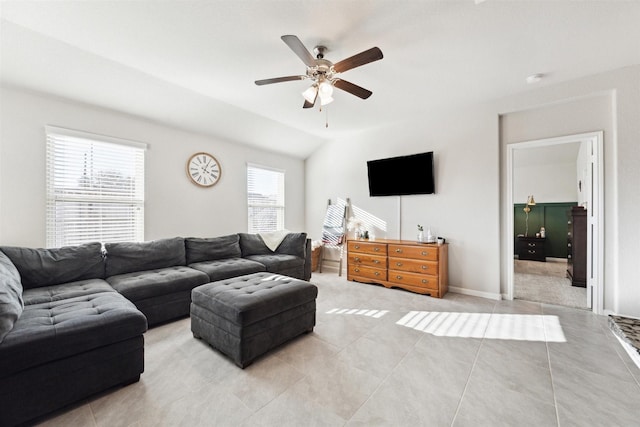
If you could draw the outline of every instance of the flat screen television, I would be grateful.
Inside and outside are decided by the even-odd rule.
[[[399,195],[430,194],[435,193],[434,173],[433,162],[433,152],[427,152],[418,154],[382,159],[367,161],[369,191],[371,197]]]

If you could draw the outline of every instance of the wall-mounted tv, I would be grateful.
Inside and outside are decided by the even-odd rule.
[[[427,152],[418,154],[382,159],[367,161],[369,190],[370,196],[412,195],[413,194],[431,194],[435,193],[434,173],[433,162],[433,152]]]

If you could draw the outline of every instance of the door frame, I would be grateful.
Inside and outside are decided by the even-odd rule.
[[[507,299],[514,300],[514,253],[513,233],[514,225],[513,192],[514,154],[517,150],[580,142],[590,143],[591,151],[590,161],[592,166],[589,170],[592,183],[592,192],[587,197],[588,217],[587,250],[587,298],[591,303],[591,310],[597,314],[604,314],[604,208],[603,155],[603,131],[576,134],[521,142],[507,145],[507,187],[506,201],[508,209],[506,213],[507,231],[504,241],[506,246],[505,255],[507,287]]]

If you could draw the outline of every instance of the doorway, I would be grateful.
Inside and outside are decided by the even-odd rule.
[[[571,184],[579,187],[576,205],[583,206],[587,213],[586,238],[586,287],[581,290],[568,288],[569,298],[584,298],[582,307],[591,309],[595,313],[602,314],[603,310],[603,183],[602,132],[587,133],[509,144],[507,148],[507,203],[509,207],[506,218],[508,230],[514,231],[514,224],[519,225],[518,209],[525,207],[527,220],[540,215],[544,212],[568,208],[554,199],[544,200],[549,196],[543,193],[539,193],[541,205],[532,197],[519,195],[527,185],[517,178],[517,168],[523,164],[522,159],[527,159],[528,164],[534,168],[537,161],[537,175],[533,172],[519,175],[532,180],[529,184],[532,188],[546,177],[545,171],[550,165],[545,166],[544,156],[554,152],[554,156],[570,155],[579,151],[580,161]],[[526,241],[531,245],[546,239],[535,239],[536,233],[541,233],[539,220],[529,233],[524,231],[528,239],[514,237],[511,244],[507,244],[505,252],[507,271],[507,299],[515,298],[515,283],[523,278],[522,274],[539,274],[532,279],[540,286],[546,286],[555,292],[564,278],[567,262],[562,260],[562,256],[545,258],[551,262],[540,262],[516,259],[518,240]],[[566,230],[553,230],[557,242],[560,233],[568,233]],[[554,303],[563,305],[562,297]],[[536,161],[536,155],[543,158]],[[559,243],[567,245],[567,241]],[[558,252],[558,248],[551,250]]]

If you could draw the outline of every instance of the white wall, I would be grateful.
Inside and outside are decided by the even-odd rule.
[[[176,236],[215,236],[247,230],[246,182],[246,163],[249,162],[286,170],[286,229],[304,231],[304,161],[297,159],[256,149],[236,143],[179,130],[133,116],[14,88],[1,88],[2,107],[0,113],[0,245],[45,246],[45,125],[52,125],[147,143],[145,179],[145,240]],[[200,188],[190,182],[186,174],[185,164],[191,154],[203,150],[214,155],[222,165],[222,178],[213,188]]]
[[[430,224],[437,234],[447,237],[450,244],[450,285],[464,292],[488,296],[506,294],[505,270],[508,263],[500,249],[512,242],[512,231],[506,229],[504,218],[508,209],[502,201],[506,195],[506,151],[503,147],[508,143],[600,130],[604,130],[605,138],[605,310],[640,317],[640,245],[640,229],[636,214],[640,201],[640,119],[640,65],[568,82],[544,87],[503,99],[453,112],[423,112],[406,123],[326,144],[306,161],[306,224],[310,232],[318,235],[327,197],[351,197],[353,202],[388,222],[389,236],[396,239],[400,221],[403,225],[402,238],[411,239],[415,237],[415,223]],[[370,198],[367,191],[366,160],[394,155],[407,154],[431,150],[436,152],[436,195],[407,197],[402,199],[402,217],[397,219],[397,198]],[[500,126],[500,116],[510,121],[507,128]]]
[[[577,201],[577,196],[576,175],[577,177],[576,161],[568,163],[559,163],[514,167],[514,197],[513,199],[515,204],[526,203],[528,195],[533,195],[536,203],[573,202]]]
[[[434,234],[445,237],[450,244],[449,257],[450,286],[463,287],[470,292],[487,297],[499,297],[500,264],[499,253],[499,156],[497,116],[484,106],[471,109],[425,115],[390,128],[379,129],[326,144],[306,160],[307,227],[312,235],[319,237],[327,198],[350,197],[353,205],[387,223],[386,235],[376,230],[376,237],[416,239],[418,223],[431,228]],[[434,151],[436,194],[407,196],[401,198],[401,215],[398,219],[399,196],[369,197],[366,164],[367,160],[421,152]]]

